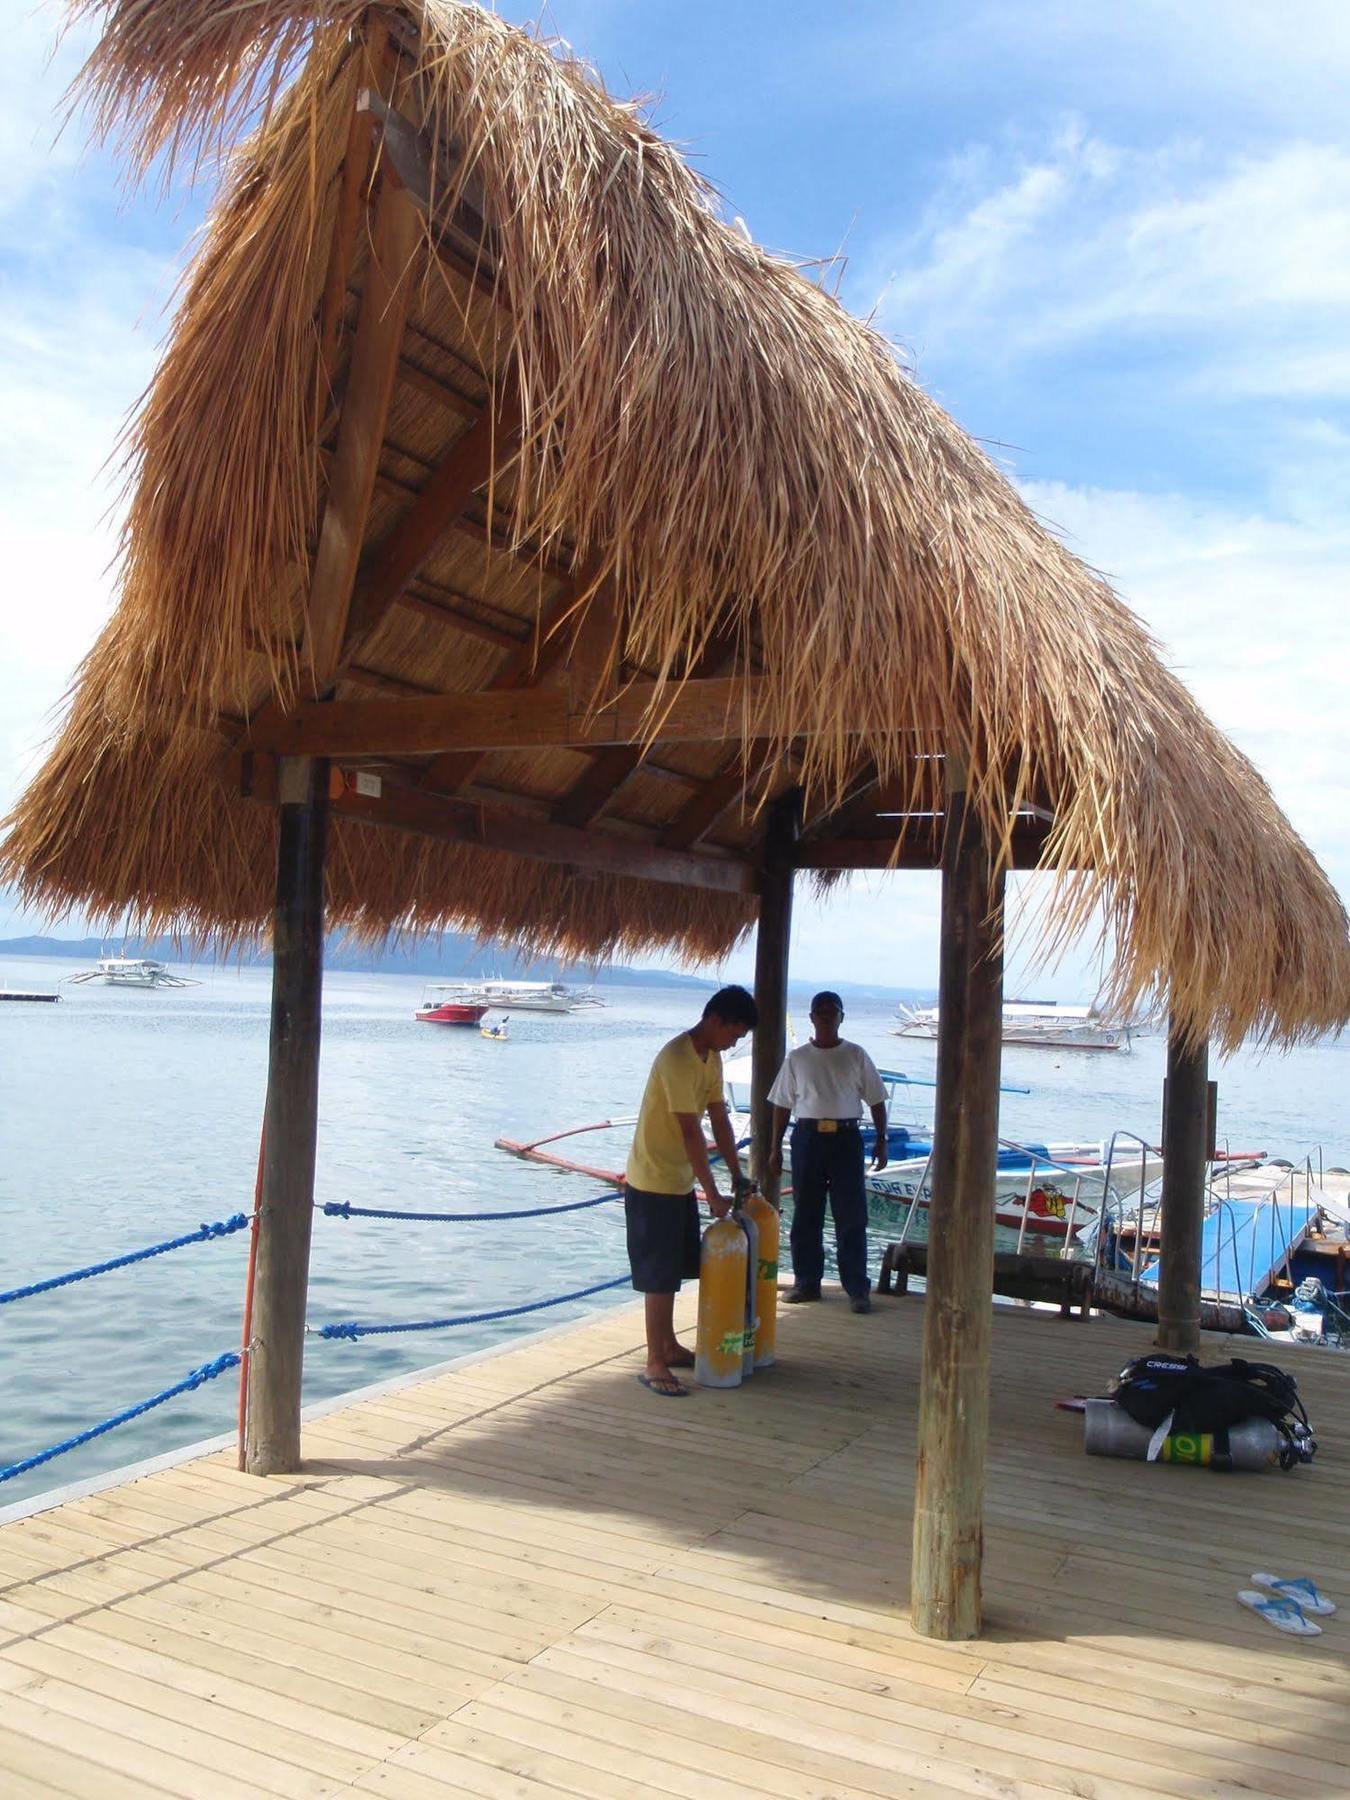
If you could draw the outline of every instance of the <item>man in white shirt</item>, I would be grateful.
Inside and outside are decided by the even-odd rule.
[[[781,1139],[790,1115],[794,1118],[791,1142],[793,1213],[790,1240],[795,1285],[785,1297],[787,1304],[820,1300],[824,1261],[823,1234],[826,1199],[833,1215],[839,1274],[854,1313],[871,1312],[867,1258],[864,1150],[859,1120],[864,1102],[869,1106],[876,1133],[874,1169],[881,1170],[888,1164],[886,1092],[875,1064],[864,1049],[838,1036],[845,1013],[839,995],[827,990],[816,995],[809,1010],[814,1033],[810,1042],[789,1052],[768,1095],[773,1109],[770,1172],[782,1173]]]

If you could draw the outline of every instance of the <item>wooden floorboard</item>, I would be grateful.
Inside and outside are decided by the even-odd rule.
[[[1324,1447],[1312,1469],[1233,1476],[1084,1457],[1081,1419],[1054,1409],[1056,1395],[1095,1390],[1149,1343],[1149,1327],[999,1310],[986,1521],[986,1635],[972,1644],[934,1644],[911,1631],[907,1600],[922,1299],[883,1298],[859,1320],[837,1298],[782,1318],[779,1367],[740,1390],[662,1403],[637,1385],[639,1317],[631,1308],[356,1403],[307,1424],[305,1471],[260,1482],[218,1455],[158,1470],[0,1527],[0,1793],[87,1796],[481,1796],[819,1800],[850,1795],[1325,1797],[1350,1794],[1350,1456],[1350,1363],[1327,1353],[1287,1349]],[[1257,1567],[1313,1575],[1346,1606],[1315,1642],[1284,1640],[1233,1601]],[[1244,1347],[1213,1340],[1212,1360]]]

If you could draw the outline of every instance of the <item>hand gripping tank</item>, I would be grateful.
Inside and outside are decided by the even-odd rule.
[[[743,1372],[748,1264],[746,1233],[734,1218],[715,1219],[703,1233],[700,1263],[695,1379],[703,1387],[728,1388],[740,1385]]]
[[[778,1292],[778,1262],[780,1243],[780,1218],[777,1210],[759,1193],[755,1193],[744,1203],[743,1212],[754,1221],[758,1234],[758,1254],[755,1275],[755,1306],[754,1367],[760,1370],[772,1367],[776,1360],[776,1323]]]

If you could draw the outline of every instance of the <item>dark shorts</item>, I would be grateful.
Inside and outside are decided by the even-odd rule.
[[[627,1244],[634,1289],[642,1293],[671,1294],[679,1291],[683,1280],[698,1279],[700,1252],[700,1228],[696,1196],[655,1193],[628,1187],[625,1194]]]

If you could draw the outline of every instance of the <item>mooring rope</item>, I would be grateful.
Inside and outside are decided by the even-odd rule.
[[[364,1336],[408,1333],[487,1323],[531,1313],[589,1297],[599,1293],[630,1284],[631,1276],[624,1275],[583,1289],[509,1308],[418,1322],[378,1324],[356,1322],[334,1323],[318,1327],[306,1327],[310,1333],[326,1339],[354,1341]]]
[[[622,1200],[622,1191],[614,1191],[589,1199],[551,1206],[517,1210],[470,1213],[415,1212],[396,1210],[365,1208],[345,1202],[328,1202],[323,1204],[322,1211],[326,1216],[346,1218],[361,1217],[420,1222],[468,1223],[517,1220],[576,1211]]]
[[[194,1390],[238,1364],[240,1360],[239,1354],[231,1350],[194,1370],[183,1380],[153,1396],[41,1452],[20,1461],[0,1468],[0,1483],[24,1474],[102,1435],[183,1393]]]
[[[83,1268],[39,1282],[0,1293],[0,1305],[42,1293],[140,1262],[189,1245],[225,1237],[249,1226],[248,1215],[239,1213],[223,1221],[202,1224],[196,1231],[101,1263]]]

